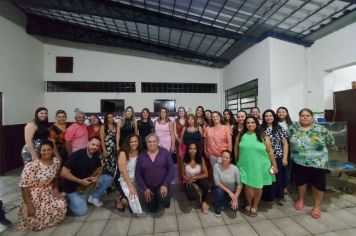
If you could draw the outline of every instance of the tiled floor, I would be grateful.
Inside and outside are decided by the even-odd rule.
[[[215,217],[212,210],[209,214],[201,214],[198,202],[192,203],[187,201],[184,193],[180,192],[179,188],[175,185],[172,192],[173,197],[171,207],[153,215],[147,213],[138,218],[132,217],[128,212],[120,213],[114,209],[114,194],[109,195],[104,198],[105,207],[97,208],[90,206],[88,214],[82,217],[67,217],[60,225],[38,232],[18,232],[14,231],[18,207],[21,197],[18,185],[18,171],[0,178],[0,198],[5,204],[7,215],[15,224],[8,229],[0,228],[1,235],[45,235],[58,236],[82,235],[86,236],[105,235],[178,235],[210,235],[214,236],[235,235],[247,236],[262,235],[269,235],[273,236],[284,235],[323,235],[327,236],[344,235],[356,236],[356,196],[352,195],[333,192],[328,192],[323,207],[325,211],[322,218],[318,221],[308,216],[311,209],[309,195],[306,209],[301,212],[294,210],[292,199],[288,197],[284,206],[276,206],[268,210],[262,206],[258,217],[251,218],[239,212],[235,213],[228,211],[223,213],[221,218]]]

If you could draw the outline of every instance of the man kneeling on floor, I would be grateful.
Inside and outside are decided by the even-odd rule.
[[[69,208],[71,212],[78,216],[86,215],[87,209],[87,201],[97,207],[99,207],[103,205],[99,198],[104,194],[106,189],[112,184],[112,176],[105,174],[101,174],[102,165],[100,157],[98,152],[101,144],[100,137],[95,136],[90,138],[86,148],[77,151],[72,153],[64,165],[60,175],[64,180],[62,183],[62,189],[66,194],[69,201]],[[90,195],[91,189],[93,191]]]

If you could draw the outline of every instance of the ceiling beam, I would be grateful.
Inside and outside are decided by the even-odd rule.
[[[81,27],[67,23],[62,22],[35,15],[27,15],[27,22],[26,31],[30,34],[78,42],[89,43],[108,46],[124,48],[143,51],[172,57],[177,59],[190,60],[192,59],[201,60],[213,63],[213,67],[222,67],[230,63],[228,60],[224,60],[216,57],[212,57],[199,54],[186,50],[178,49],[152,44],[148,42],[145,42],[134,39],[112,34],[112,33],[96,30],[89,28]]]
[[[341,1],[349,3],[356,4],[356,0],[339,0]]]
[[[254,43],[260,42],[257,38],[207,25],[165,14],[148,10],[133,6],[126,5],[121,3],[109,1],[79,0],[13,0],[16,4],[24,10],[29,13],[28,7],[44,9],[60,10],[79,14],[92,15],[140,23],[176,29],[198,33],[211,35]]]

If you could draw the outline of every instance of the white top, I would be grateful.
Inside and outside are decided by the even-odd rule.
[[[130,180],[134,180],[135,176],[135,171],[137,160],[137,156],[135,157],[130,157],[127,163],[127,170]],[[124,181],[122,174],[120,177],[120,180]]]
[[[200,174],[201,172],[201,166],[200,164],[196,164],[196,165],[193,169],[190,164],[186,164],[185,167],[185,172],[187,177],[192,177]]]

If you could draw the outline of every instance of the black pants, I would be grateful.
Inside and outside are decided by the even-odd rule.
[[[161,196],[160,191],[160,187],[162,186],[158,186],[154,187],[149,187],[149,188],[153,194],[152,196],[151,194],[151,201],[149,202],[144,201],[146,205],[148,210],[151,212],[155,212],[158,210],[159,206],[160,202],[161,203],[163,204],[165,208],[169,208],[171,199],[170,190],[168,186],[168,189],[167,194],[163,199]]]
[[[196,184],[200,187],[203,193],[202,192],[201,201],[205,203],[208,195],[209,186],[209,182],[205,179],[200,179],[193,182]],[[195,195],[196,190],[190,185],[186,184],[184,184],[185,193],[186,193],[188,199],[191,201],[195,200],[196,194]]]
[[[285,171],[285,167],[283,167],[282,160],[282,158],[276,158],[277,167],[279,172],[275,175],[276,181],[271,184],[273,185],[267,185],[263,187],[263,189],[262,200],[266,202],[273,202],[276,198],[276,200],[280,200],[284,198],[284,176],[283,172]]]

